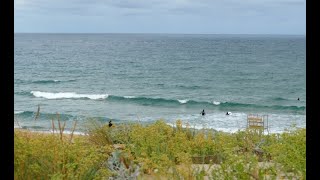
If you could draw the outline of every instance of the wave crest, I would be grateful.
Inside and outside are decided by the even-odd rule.
[[[53,79],[55,80],[39,80],[33,81],[30,83],[40,84],[44,84],[57,83],[66,82],[70,82],[77,81],[73,79],[69,80],[59,80]]]
[[[104,99],[108,98],[108,94],[78,94],[74,92],[66,92],[52,93],[48,92],[34,91],[29,92],[35,96],[35,97],[39,97],[49,99],[73,99],[86,98],[96,100],[100,99]]]
[[[80,99],[80,98],[96,100],[101,100],[108,99],[108,101],[116,102],[121,103],[133,103],[142,105],[147,106],[152,106],[154,105],[159,106],[176,107],[182,105],[186,105],[190,107],[202,108],[203,107],[217,107],[221,110],[225,111],[232,110],[236,111],[239,110],[243,110],[247,109],[251,111],[253,109],[264,110],[262,109],[269,110],[275,110],[304,111],[306,106],[290,106],[274,105],[252,104],[247,104],[235,102],[229,102],[207,101],[198,101],[186,99],[168,99],[157,97],[150,97],[128,96],[117,96],[105,94],[78,94],[74,92],[62,92],[56,93],[36,91],[31,91],[32,96],[39,97],[49,99]]]
[[[221,103],[217,101],[215,101],[211,102],[215,105],[219,105]]]
[[[189,100],[188,99],[180,100],[178,98],[179,103],[182,104],[186,104]]]
[[[124,98],[130,99],[135,98],[135,96],[124,96]]]
[[[24,113],[24,111],[14,111],[14,114],[19,114]]]

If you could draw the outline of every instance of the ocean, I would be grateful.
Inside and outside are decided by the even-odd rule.
[[[14,120],[23,128],[39,130],[51,130],[51,118],[56,119],[56,113],[60,114],[61,120],[66,122],[66,130],[71,129],[74,119],[79,122],[78,131],[83,130],[88,119],[96,119],[106,124],[110,119],[114,124],[121,123],[137,122],[146,124],[161,119],[172,125],[179,119],[195,128],[211,128],[222,131],[231,132],[245,128],[248,114],[268,115],[269,132],[281,132],[295,124],[298,127],[306,127],[306,37],[289,35],[202,35],[180,34],[25,34],[15,33],[14,38]],[[38,119],[34,120],[39,104],[40,114]],[[207,115],[203,116],[199,113],[204,109]],[[229,110],[232,114],[226,115]]]

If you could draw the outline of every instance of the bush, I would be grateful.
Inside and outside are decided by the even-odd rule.
[[[93,123],[87,128],[88,136],[74,136],[74,143],[70,142],[66,136],[62,138],[56,135],[48,134],[41,134],[22,131],[15,131],[15,155],[14,159],[15,179],[36,179],[40,177],[44,179],[98,179],[103,177],[122,178],[141,177],[147,174],[152,177],[165,177],[175,179],[190,179],[195,178],[202,179],[206,176],[215,179],[278,179],[282,177],[306,179],[306,129],[293,128],[284,133],[265,135],[252,131],[240,131],[233,133],[228,133],[205,130],[198,130],[182,127],[182,121],[178,120],[175,128],[166,124],[162,119],[152,124],[147,125],[133,124],[119,124],[110,128],[106,125],[101,123]],[[216,167],[209,170],[194,164],[197,158],[201,158],[201,163],[208,163],[209,167]],[[124,144],[124,149],[115,152],[111,155],[114,150],[113,143]]]
[[[90,145],[86,136],[74,137],[74,143],[65,140],[61,140],[58,135],[38,133],[16,130],[14,138],[14,175],[15,179],[37,179],[40,177],[44,179],[77,179],[81,178],[88,179],[92,179],[102,177],[109,176],[109,172],[102,165],[107,159],[112,150],[111,146],[101,146],[99,147]]]

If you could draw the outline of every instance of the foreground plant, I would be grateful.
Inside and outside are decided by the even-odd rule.
[[[281,134],[264,135],[260,133],[248,130],[231,133],[218,132],[206,129],[200,130],[191,129],[187,126],[182,129],[182,121],[177,121],[176,127],[171,127],[161,120],[149,125],[133,124],[117,124],[111,128],[102,123],[94,123],[87,131],[87,136],[75,136],[73,142],[61,134],[61,130],[58,135],[40,134],[21,131],[15,131],[15,179],[51,179],[109,179],[142,179],[146,176],[155,179],[159,178],[172,179],[202,179],[206,178],[217,179],[279,179],[283,178],[306,179],[306,129],[295,128]],[[114,151],[117,146],[118,150]]]
[[[111,173],[103,166],[103,164],[109,156],[109,154],[113,151],[111,146],[94,146],[88,141],[87,136],[75,136],[72,143],[69,141],[70,136],[64,134],[62,140],[59,134],[47,134],[16,130],[14,137],[14,179],[83,179],[92,179],[106,177],[110,176]]]

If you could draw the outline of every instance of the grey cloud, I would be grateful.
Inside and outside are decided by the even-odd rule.
[[[237,12],[248,11],[266,12],[270,9],[285,6],[301,6],[305,4],[305,0],[222,0],[149,0],[66,0],[14,0],[15,10],[18,14],[29,13],[40,13],[42,14],[47,12],[57,14],[83,15],[84,16],[99,15],[108,14],[111,8],[114,9],[114,13],[127,16],[131,15],[158,14],[170,13],[174,15],[193,14],[202,15],[216,10],[223,9],[228,12],[239,11]]]

